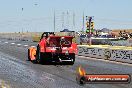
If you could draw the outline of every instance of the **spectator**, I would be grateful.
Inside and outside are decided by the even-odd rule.
[[[130,38],[132,38],[132,33],[129,34]]]
[[[119,34],[120,37],[122,37],[122,31],[120,31]]]
[[[126,30],[124,30],[124,34],[126,34]]]

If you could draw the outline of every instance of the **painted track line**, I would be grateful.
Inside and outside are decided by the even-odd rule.
[[[9,42],[4,42],[7,43]]]
[[[29,45],[24,45],[26,47]]]
[[[16,43],[11,43],[13,45]]]
[[[37,47],[35,46],[30,46],[33,47]]]
[[[22,44],[17,44],[19,46]]]

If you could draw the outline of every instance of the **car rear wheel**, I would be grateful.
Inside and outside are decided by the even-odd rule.
[[[70,63],[70,65],[73,65],[75,61],[75,54],[71,54],[70,57],[72,60]]]
[[[30,54],[30,50],[28,48],[28,61],[31,61]]]
[[[74,63],[74,61],[70,62],[70,65],[73,65]]]
[[[40,50],[39,44],[37,47],[36,58],[36,62],[40,64],[41,63],[42,63]]]

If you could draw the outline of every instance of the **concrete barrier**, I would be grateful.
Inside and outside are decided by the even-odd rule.
[[[92,57],[101,59],[105,59],[114,61],[118,61],[123,62],[132,63],[132,47],[118,46],[101,45],[90,45],[92,46],[86,45],[78,45],[78,55],[89,57]]]
[[[126,49],[111,49],[111,55],[110,60],[113,60],[123,62],[132,63],[132,49],[130,50],[129,51],[126,47]]]
[[[78,46],[78,55],[81,55],[91,57],[100,58],[104,58],[104,54],[103,56],[104,50],[108,47],[103,47],[100,45],[93,46],[89,46],[81,45],[82,46]]]

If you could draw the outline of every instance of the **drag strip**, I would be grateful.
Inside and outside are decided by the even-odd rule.
[[[2,53],[0,53],[1,58],[0,61],[0,78],[8,82],[12,88],[66,88],[70,87],[74,88],[75,85],[77,87],[75,88],[80,88],[80,86],[76,83],[73,73],[69,75],[73,75],[73,76],[69,76],[72,78],[67,77],[66,73],[71,73],[70,71],[66,70],[64,70],[65,68],[53,66],[46,66],[37,64],[33,64],[25,60],[25,62],[16,58],[12,57],[9,55]],[[74,79],[72,79],[73,77]],[[47,69],[48,68],[50,69]]]
[[[76,83],[76,71],[77,69],[80,65],[84,67],[84,68],[88,73],[89,74],[130,74],[132,75],[132,70],[131,66],[122,65],[122,64],[109,63],[101,61],[92,60],[91,58],[87,58],[87,59],[80,57],[76,56],[76,61],[74,65],[72,66],[64,66],[56,65],[58,66],[50,65],[46,65],[34,64],[28,61],[27,60],[27,50],[29,46],[36,46],[37,44],[37,43],[21,41],[8,41],[0,40],[3,42],[0,42],[0,78],[8,82],[12,88],[84,88],[82,87],[87,88],[131,88],[132,84],[88,84],[84,86],[81,86]],[[24,46],[24,45],[29,45],[25,47]],[[18,46],[17,44],[22,44]],[[16,44],[11,44],[11,43],[15,43]],[[9,43],[4,43],[7,42]]]

